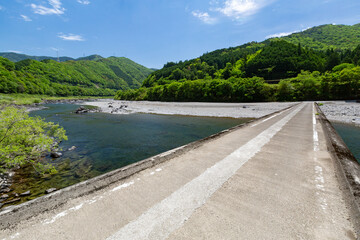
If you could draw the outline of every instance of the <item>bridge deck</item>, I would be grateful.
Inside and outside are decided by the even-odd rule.
[[[209,141],[202,145],[170,160],[131,176],[106,188],[78,198],[72,199],[57,209],[41,214],[0,232],[0,239],[168,239],[356,239],[355,232],[350,221],[350,216],[335,173],[334,163],[327,150],[324,134],[320,124],[316,119],[315,110],[312,103],[304,103],[229,133],[220,138]]]

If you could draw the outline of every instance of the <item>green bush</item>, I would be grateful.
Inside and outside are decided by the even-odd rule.
[[[68,140],[64,129],[58,125],[51,122],[46,122],[38,117],[29,117],[27,112],[23,109],[19,109],[12,107],[6,107],[0,111],[0,169],[8,169],[16,167],[20,167],[29,164],[33,166],[38,173],[56,173],[55,168],[50,164],[42,163],[41,158],[42,154],[50,151],[56,149],[57,144],[63,140]]]

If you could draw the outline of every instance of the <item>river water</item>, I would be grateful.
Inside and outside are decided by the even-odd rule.
[[[359,163],[360,163],[360,126],[357,126],[350,124],[337,123],[333,122],[332,124],[338,133],[342,138]]]
[[[9,194],[20,193],[30,190],[32,195],[21,199],[20,203],[43,195],[45,190],[51,188],[59,189],[88,179],[163,152],[203,138],[250,120],[244,119],[180,116],[172,115],[138,114],[120,115],[101,113],[76,114],[72,113],[80,106],[71,104],[48,104],[46,109],[31,112],[30,116],[39,116],[48,121],[58,123],[66,130],[69,140],[60,144],[63,156],[57,159],[46,158],[45,161],[51,162],[58,169],[58,173],[52,176],[40,176],[30,167],[20,171],[15,175],[14,184],[10,187],[15,190]],[[68,151],[72,146],[76,146],[76,150]]]

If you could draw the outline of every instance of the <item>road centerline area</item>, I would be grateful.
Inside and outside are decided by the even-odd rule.
[[[273,136],[281,130],[284,125],[288,122],[300,111],[304,108],[305,104],[302,104],[287,115],[265,130],[216,164],[209,168],[199,176],[183,186],[168,197],[152,207],[135,220],[129,223],[123,227],[117,232],[108,238],[108,240],[119,239],[165,239],[174,231],[180,227],[192,214],[196,209],[203,205],[210,196],[215,192],[240,168],[267,144]]]

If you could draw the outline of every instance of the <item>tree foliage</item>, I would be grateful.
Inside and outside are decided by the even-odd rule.
[[[0,111],[0,169],[5,169],[22,166],[30,163],[38,172],[43,173],[48,172],[53,173],[57,172],[51,165],[42,163],[41,159],[41,155],[56,148],[56,145],[63,140],[67,140],[67,136],[65,134],[65,130],[58,125],[51,122],[46,122],[38,117],[29,117],[27,113],[24,109],[19,109],[12,107],[6,107]]]
[[[243,102],[266,101],[289,101],[322,100],[353,99],[360,98],[360,66],[355,67],[353,64],[342,64],[334,67],[335,72],[329,72],[321,73],[318,71],[302,71],[295,77],[281,80],[278,84],[269,84],[265,82],[263,78],[258,77],[244,78],[231,77],[227,79],[203,79],[174,81],[160,85],[155,85],[151,87],[124,91],[118,91],[115,97],[116,99],[129,100],[180,101],[201,101],[224,102]]]
[[[89,60],[69,61],[61,63],[48,59],[40,62],[35,60],[28,59],[14,63],[4,58],[0,57],[0,93],[17,93],[40,94],[62,96],[110,96],[115,94],[116,90],[125,89],[137,88],[141,86],[142,82],[152,71],[126,58],[117,58],[113,57],[107,58],[100,58],[95,61]]]
[[[335,49],[338,51],[344,51],[348,49],[353,49],[357,47],[360,43],[360,38],[359,40],[360,32],[360,23],[352,26],[344,25],[338,25],[328,24],[311,28],[301,32],[292,34],[288,36],[280,38],[291,43],[296,44],[300,43],[302,46],[306,46],[314,50],[321,51],[325,51],[329,49]]]

